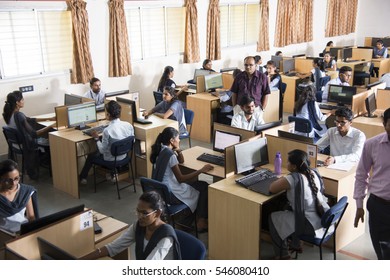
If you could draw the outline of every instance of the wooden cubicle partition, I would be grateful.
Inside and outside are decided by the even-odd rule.
[[[374,94],[374,91],[371,89],[356,94],[353,97],[351,109],[354,115],[354,117],[357,117],[366,114],[367,112],[365,105],[365,100],[369,95]]]
[[[354,48],[352,50],[352,60],[358,60],[371,61],[373,55],[373,51],[372,49]]]
[[[263,114],[263,118],[265,123],[273,122],[275,121],[279,121],[279,114],[280,98],[281,98],[279,90],[275,90],[277,91],[271,91],[271,94],[268,95],[267,107]]]
[[[256,132],[239,128],[234,127],[227,125],[215,122],[214,125],[213,132],[216,130],[237,134],[241,135],[241,141],[246,140],[255,136],[256,136]]]
[[[223,88],[225,89],[229,89],[229,91],[233,83],[234,79],[232,74],[228,73],[222,73],[223,84]]]
[[[39,251],[37,237],[43,238],[76,257],[80,257],[94,250],[95,248],[94,232],[93,227],[92,211],[88,210],[82,213],[61,221],[20,237],[7,243],[6,244],[6,259],[17,259],[19,258],[31,260],[37,260],[41,259]],[[86,213],[91,216],[88,219],[90,226],[82,230],[83,226],[80,224],[82,215],[86,215]]]
[[[390,90],[380,89],[378,89],[376,98],[378,99],[376,101],[377,105],[377,109],[385,110],[389,108],[390,108]]]
[[[93,102],[95,102],[95,100],[91,98],[83,97],[82,98],[82,103]]]
[[[57,127],[57,130],[63,129],[67,127],[68,125],[67,107],[68,106],[62,105],[64,106],[59,106],[55,107],[55,111]]]
[[[298,149],[307,152],[310,160],[310,166],[314,169],[317,165],[317,146],[314,144],[308,144],[301,142],[266,134],[267,141],[268,155],[270,164],[274,163],[275,156],[277,152],[280,152],[282,159],[282,167],[287,168],[288,157],[288,153],[294,149]]]
[[[311,59],[307,59],[304,57],[300,58],[300,57],[296,58],[295,59],[295,71],[301,73],[309,73],[313,68],[313,60]]]

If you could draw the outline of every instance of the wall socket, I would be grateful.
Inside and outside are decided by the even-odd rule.
[[[22,93],[26,92],[30,92],[35,90],[34,89],[33,85],[31,85],[27,86],[19,87],[19,89]]]

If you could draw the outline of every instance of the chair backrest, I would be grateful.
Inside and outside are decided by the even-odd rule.
[[[348,198],[345,196],[341,197],[338,202],[334,205],[322,216],[321,223],[324,228],[329,229],[330,225],[335,225],[335,229],[337,226],[341,219],[348,205]]]
[[[198,239],[192,235],[183,231],[175,229],[175,230],[178,240],[180,244],[180,248],[182,260],[204,260],[205,258],[206,252],[206,248],[202,241]]]
[[[188,130],[189,134],[191,132],[193,120],[194,118],[194,112],[191,110],[187,109],[183,109],[184,111],[184,115],[187,127],[189,124],[190,126]]]
[[[287,86],[287,84],[282,82],[281,85],[280,90],[282,94],[284,94],[286,90]]]
[[[153,93],[155,101],[155,105],[156,105],[163,101],[163,93],[158,91],[153,91]]]
[[[3,126],[3,133],[8,144],[9,148],[11,151],[22,152],[22,137],[16,129],[7,126]]]
[[[158,192],[161,196],[164,202],[169,205],[171,202],[171,191],[170,187],[163,183],[156,180],[144,177],[140,177],[140,181],[143,191],[143,192],[154,191]]]
[[[288,116],[288,121],[291,122],[295,122],[295,131],[296,131],[309,134],[312,131],[313,127],[311,121],[307,119],[293,116]]]
[[[127,154],[133,149],[133,145],[135,137],[136,136],[129,136],[129,137],[116,141],[111,145],[111,154],[115,157],[122,155]]]

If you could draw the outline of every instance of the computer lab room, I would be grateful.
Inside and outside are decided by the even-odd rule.
[[[375,0],[200,0],[133,1],[125,0],[100,0],[0,1],[0,103],[2,107],[0,145],[0,260],[66,260],[70,259],[159,260],[390,260],[390,185],[388,181],[390,148],[390,71],[388,17],[390,2]]]

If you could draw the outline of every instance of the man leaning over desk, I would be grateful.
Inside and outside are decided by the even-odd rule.
[[[257,70],[254,57],[248,55],[244,61],[245,71],[237,75],[233,82],[231,89],[232,95],[232,103],[234,107],[234,114],[238,113],[241,109],[239,105],[244,95],[248,95],[254,99],[255,107],[255,111],[260,110],[260,114],[264,111],[267,105],[268,95],[270,92],[267,76]]]
[[[350,162],[358,162],[362,153],[364,142],[366,138],[363,132],[351,126],[353,117],[353,112],[347,107],[339,108],[335,113],[336,118],[335,123],[336,127],[331,127],[316,144],[320,151],[323,150],[330,145],[330,156],[325,160],[324,165],[330,165],[335,163]]]

